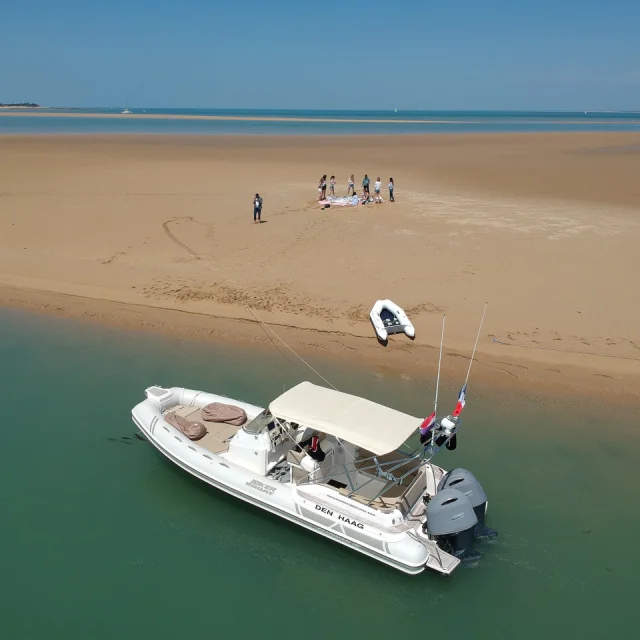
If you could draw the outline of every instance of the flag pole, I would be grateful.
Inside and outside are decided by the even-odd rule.
[[[465,386],[467,385],[470,373],[478,343],[483,324],[488,304],[486,301],[484,308],[480,324],[477,335],[468,369],[465,381]]]

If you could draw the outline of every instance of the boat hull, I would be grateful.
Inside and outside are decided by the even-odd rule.
[[[305,519],[292,514],[286,511],[277,509],[271,504],[259,500],[237,491],[231,487],[200,473],[174,457],[165,449],[155,441],[150,439],[150,441],[165,457],[188,473],[214,487],[246,502],[314,532],[395,568],[405,573],[413,575],[418,574],[425,570],[425,564],[414,567],[395,562],[380,554],[376,554],[365,547],[361,547],[328,530],[324,529]]]
[[[433,565],[429,545],[406,532],[396,530],[388,532],[378,531],[367,522],[357,530],[349,530],[346,524],[362,518],[355,509],[352,514],[339,505],[331,511],[332,521],[326,514],[330,511],[323,507],[322,495],[315,496],[308,493],[323,490],[314,485],[305,485],[304,496],[291,483],[282,483],[269,477],[251,472],[228,459],[225,454],[219,455],[209,452],[190,441],[163,419],[161,409],[148,400],[136,406],[132,412],[133,421],[148,441],[167,459],[195,477],[226,493],[316,533],[405,573],[418,574]],[[229,402],[229,399],[211,394],[199,394],[207,400]],[[248,409],[249,415],[256,413],[259,407],[231,401]],[[441,573],[449,573],[458,565],[443,567],[441,563],[436,569]],[[200,392],[185,390],[173,390],[189,397]]]

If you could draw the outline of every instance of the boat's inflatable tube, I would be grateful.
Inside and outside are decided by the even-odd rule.
[[[415,329],[402,308],[390,300],[386,299],[376,301],[370,313],[370,318],[379,339],[383,342],[387,340],[389,335],[404,332],[409,338],[415,338]]]

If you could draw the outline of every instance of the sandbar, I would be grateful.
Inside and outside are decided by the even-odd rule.
[[[466,119],[441,119],[431,118],[409,119],[400,117],[384,118],[309,117],[305,116],[230,115],[202,114],[170,114],[148,113],[140,110],[129,113],[125,113],[115,110],[110,113],[98,113],[63,111],[31,111],[27,110],[19,113],[2,113],[2,117],[47,117],[70,118],[161,120],[237,121],[242,122],[279,122],[302,123],[359,124],[418,125],[433,124],[457,126],[461,124],[476,124],[487,119],[482,116]],[[614,124],[619,125],[634,125],[640,122],[637,118],[624,120],[599,118],[586,120],[572,115],[567,115],[565,119],[518,119],[518,125],[558,124],[559,125],[580,127],[587,123],[591,127]]]
[[[448,314],[444,367],[457,381],[464,374],[485,300],[489,307],[477,354],[473,385],[490,384],[533,393],[543,388],[558,392],[617,398],[621,404],[637,406],[640,395],[640,301],[634,279],[640,268],[640,190],[640,134],[626,133],[519,134],[370,136],[0,136],[0,304],[212,339],[243,342],[269,349],[283,348],[258,320],[262,320],[299,353],[360,361],[373,368],[409,376],[431,375],[436,364],[442,313]],[[397,202],[379,205],[323,210],[315,203],[317,180],[322,173],[337,175],[339,194],[346,192],[346,178],[354,172],[358,184],[366,171],[372,179],[395,177]],[[377,343],[367,316],[373,302],[385,296],[405,307],[417,329],[415,342],[398,335],[385,347]],[[264,224],[252,224],[252,196],[258,190],[264,198]]]

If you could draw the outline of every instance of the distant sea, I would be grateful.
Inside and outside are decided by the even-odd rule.
[[[0,134],[98,134],[121,133],[144,134],[386,134],[444,133],[553,132],[576,131],[640,131],[640,112],[482,111],[402,111],[272,110],[169,109],[129,107],[135,117],[121,115],[124,107],[81,109],[38,109],[39,117],[33,117],[23,110],[0,110]],[[245,118],[242,120],[214,120],[162,119],[156,116],[214,116]],[[260,118],[286,118],[286,121],[264,120]],[[111,118],[97,117],[106,115],[115,116]],[[76,113],[84,116],[77,119]],[[20,114],[7,116],[11,112]]]

